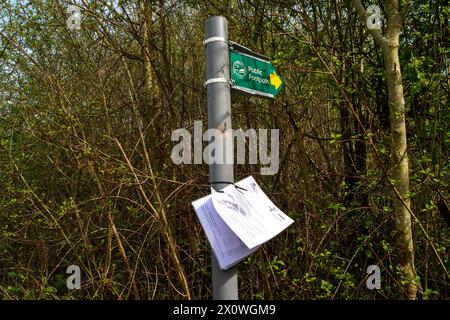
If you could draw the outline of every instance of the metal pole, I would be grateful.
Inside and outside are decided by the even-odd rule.
[[[208,129],[216,128],[220,130],[231,129],[231,109],[230,78],[230,66],[228,40],[228,23],[225,17],[219,16],[214,16],[207,19],[205,25],[205,32],[207,81]],[[225,271],[220,269],[213,253],[212,256],[212,278],[213,300],[238,300],[238,285],[237,272],[235,267],[229,269]],[[224,182],[234,182],[233,168],[233,164],[220,164],[214,163],[209,166],[209,170],[210,182],[213,188],[218,191],[227,186],[227,183],[214,183],[219,181]],[[224,133],[220,138],[224,140],[223,146],[226,146],[225,139],[233,139]],[[226,149],[228,153],[234,151]],[[232,153],[230,159],[234,159]]]

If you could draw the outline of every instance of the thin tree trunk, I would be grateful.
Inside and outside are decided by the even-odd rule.
[[[156,79],[152,64],[154,61],[154,56],[153,51],[151,48],[151,41],[149,29],[152,27],[152,12],[151,5],[143,0],[139,0],[139,11],[141,23],[142,48],[143,66],[143,70],[145,82],[145,99],[140,112],[146,124],[151,120],[152,114],[156,113],[159,107],[160,97],[160,89]]]
[[[412,238],[412,233],[411,216],[408,209],[410,209],[409,190],[409,167],[407,151],[407,142],[405,116],[405,105],[402,80],[398,53],[399,49],[399,37],[401,25],[401,17],[398,11],[398,3],[388,1],[388,23],[387,40],[384,44],[383,49],[383,53],[387,78],[389,101],[391,135],[390,139],[391,147],[391,171],[390,176],[402,199],[400,199],[395,194],[393,204],[396,215],[395,222],[397,237],[398,262],[402,273],[407,277],[406,294],[406,299],[416,299],[417,287],[414,283],[415,274],[414,259],[414,250]],[[397,7],[393,6],[397,3]]]
[[[405,283],[405,289],[404,298],[409,299],[416,299],[417,287],[415,280],[416,274],[414,264],[414,250],[412,238],[412,231],[409,194],[409,168],[407,152],[407,142],[405,116],[405,105],[399,57],[399,37],[405,8],[400,6],[398,0],[387,0],[385,4],[387,19],[386,35],[384,37],[379,29],[368,29],[374,40],[382,49],[388,88],[391,135],[390,144],[391,153],[390,176],[395,188],[393,194],[393,203],[395,218],[395,226],[397,237],[397,259],[399,268],[401,272],[401,278],[399,282]],[[365,25],[367,21],[368,15],[360,0],[352,1]],[[403,6],[408,5],[405,0]]]

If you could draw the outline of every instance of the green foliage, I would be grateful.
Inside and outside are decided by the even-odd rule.
[[[223,14],[229,21],[230,39],[272,58],[287,85],[275,101],[233,94],[233,126],[244,128],[280,128],[280,170],[275,176],[257,176],[258,165],[235,165],[235,179],[253,174],[279,207],[296,220],[294,224],[239,265],[240,298],[249,299],[363,299],[400,298],[402,290],[397,265],[396,235],[392,191],[387,179],[391,150],[388,97],[383,57],[349,2],[329,1],[209,1],[178,1],[161,15],[156,1],[144,1],[156,19],[149,21],[149,57],[144,54],[137,1],[119,1],[128,14],[106,10],[101,2],[91,0],[89,10],[83,10],[82,30],[68,31],[64,3],[56,1],[2,1],[0,7],[0,207],[0,299],[153,299],[186,298],[179,274],[186,275],[192,299],[211,298],[210,248],[192,209],[190,202],[209,193],[207,165],[176,166],[170,160],[172,130],[191,126],[195,120],[206,120],[206,92],[204,88],[204,21],[209,15]],[[422,288],[421,299],[445,299],[449,298],[450,233],[438,204],[441,198],[448,204],[450,173],[450,116],[448,84],[448,46],[446,39],[448,10],[444,1],[413,1],[403,24],[400,47],[400,60],[406,105],[411,207],[418,220],[413,218],[417,276]],[[371,291],[365,285],[368,265],[379,265],[382,275],[382,289]],[[75,263],[82,271],[82,290],[68,290],[66,268]]]

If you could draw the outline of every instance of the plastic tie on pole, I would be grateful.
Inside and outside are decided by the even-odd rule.
[[[205,81],[204,85],[205,87],[210,84],[215,83],[224,83],[231,84],[229,80],[225,78],[212,78]]]
[[[224,37],[211,37],[209,38],[204,40],[203,43],[205,45],[209,43],[218,41],[223,42],[229,43],[228,42]]]
[[[237,190],[241,192],[241,190],[248,191],[248,190],[237,185],[233,182],[225,181],[213,181],[215,182],[210,182],[210,185],[217,184],[230,184],[234,185]],[[219,191],[215,190],[215,191],[220,193],[224,193],[224,191]]]

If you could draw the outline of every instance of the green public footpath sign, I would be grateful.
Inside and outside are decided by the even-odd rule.
[[[272,98],[276,96],[284,85],[284,83],[281,77],[277,72],[274,66],[270,62],[259,57],[253,56],[249,53],[244,53],[230,48],[231,72],[231,76],[232,88],[243,92],[262,96]]]

